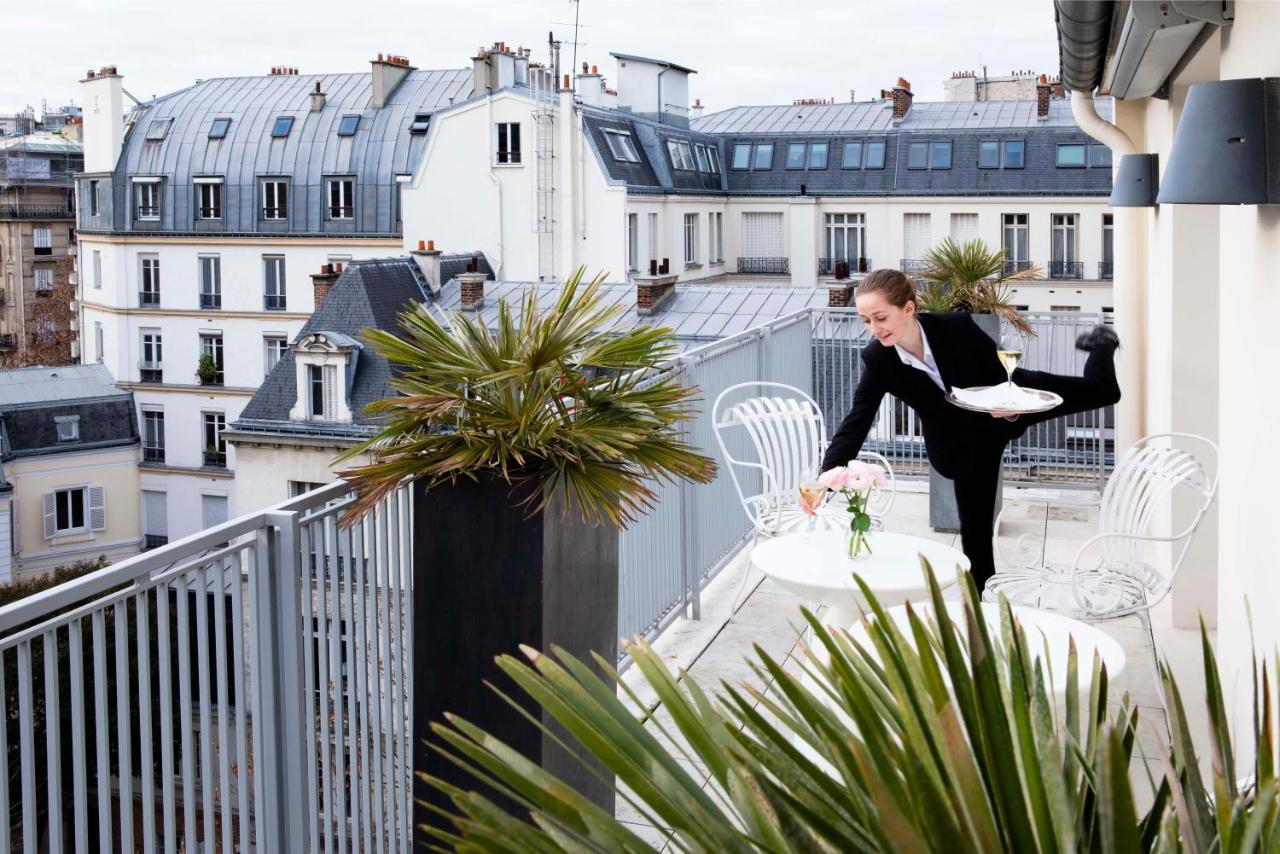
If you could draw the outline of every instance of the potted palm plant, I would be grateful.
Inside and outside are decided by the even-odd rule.
[[[1002,250],[993,249],[980,239],[958,244],[949,237],[925,254],[922,272],[917,274],[923,283],[918,293],[919,310],[934,312],[968,312],[976,322],[999,346],[1001,337],[1001,321],[1007,322],[1022,335],[1035,335],[1031,325],[1014,305],[1008,283],[1040,277],[1040,269],[1033,267],[1012,271]],[[930,465],[930,525],[937,530],[955,532],[960,528],[953,483]],[[996,515],[1000,513],[1001,491],[997,489]]]
[[[565,283],[554,305],[541,312],[532,288],[518,307],[500,303],[495,329],[488,329],[477,316],[459,312],[446,319],[434,308],[419,303],[401,315],[401,332],[366,331],[366,341],[393,366],[395,396],[369,405],[383,420],[379,433],[343,456],[348,460],[368,453],[372,460],[346,472],[358,496],[346,518],[356,520],[407,479],[413,481],[414,714],[425,721],[456,712],[500,732],[527,758],[565,777],[577,790],[603,806],[612,805],[613,787],[564,751],[528,719],[537,709],[527,703],[522,712],[494,701],[484,684],[500,676],[493,659],[524,644],[564,647],[585,660],[616,661],[618,625],[618,530],[653,505],[655,480],[706,482],[714,477],[716,464],[682,439],[680,425],[691,417],[696,390],[661,368],[675,353],[671,331],[649,325],[614,331],[621,308],[604,306],[599,292],[603,276],[584,284],[581,268]],[[447,778],[457,772],[419,746],[416,769]]]

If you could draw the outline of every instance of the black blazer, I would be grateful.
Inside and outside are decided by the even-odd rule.
[[[863,368],[851,409],[831,440],[822,463],[823,470],[842,465],[857,456],[874,421],[884,394],[892,394],[913,408],[922,428],[928,459],[941,474],[953,479],[970,475],[975,460],[991,458],[977,451],[1003,445],[1023,432],[1024,426],[985,414],[964,410],[946,401],[945,394],[926,373],[903,362],[896,350],[873,339],[861,352]],[[946,388],[994,385],[1008,378],[998,359],[996,343],[965,313],[922,313],[917,315]]]

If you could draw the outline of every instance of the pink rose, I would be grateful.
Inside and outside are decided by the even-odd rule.
[[[856,479],[859,485],[854,487],[860,490],[869,488],[873,486],[878,487],[884,486],[886,475],[884,468],[878,464],[854,460],[847,465],[846,470],[852,479]]]
[[[838,466],[823,473],[818,477],[818,482],[822,485],[833,491],[838,491],[846,487],[847,470],[845,466]]]

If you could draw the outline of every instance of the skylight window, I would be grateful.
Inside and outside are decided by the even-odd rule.
[[[1006,140],[1004,143],[1004,162],[1003,164],[1005,168],[1023,168],[1025,163],[1025,144],[1023,140]]]
[[[914,142],[909,144],[907,166],[908,169],[925,169],[928,165],[928,144],[924,142]]]
[[[622,131],[609,130],[605,132],[605,139],[615,160],[626,162],[639,162],[639,157],[630,133]]]
[[[1056,166],[1060,168],[1081,168],[1085,167],[1086,146],[1082,144],[1059,144],[1057,148]]]
[[[149,123],[145,138],[148,141],[156,141],[163,140],[166,136],[169,128],[173,122],[172,118],[154,120]]]
[[[809,148],[808,169],[824,169],[827,167],[828,149],[828,143],[823,142],[821,143],[812,143]]]
[[[337,135],[342,136],[351,136],[355,134],[359,124],[360,115],[344,115],[341,120],[337,131]]]
[[[865,161],[864,166],[867,169],[883,169],[885,165],[885,155],[886,143],[882,140],[871,140],[866,143]]]
[[[229,128],[231,121],[229,118],[215,118],[212,123],[209,131],[208,138],[213,139],[221,139],[225,137]]]
[[[790,170],[803,169],[805,165],[806,144],[802,143],[789,143],[787,150],[786,169]]]
[[[748,169],[750,165],[751,145],[748,143],[738,143],[734,145],[732,159],[732,169],[739,170],[743,170]]]
[[[978,164],[978,168],[991,169],[999,168],[1000,162],[1000,142],[993,140],[985,140],[980,142]]]
[[[426,133],[429,128],[431,113],[415,113],[414,119],[409,128],[411,133]]]
[[[944,141],[938,141],[930,143],[930,148],[929,169],[950,169],[952,158],[952,143],[949,139]]]
[[[271,133],[272,138],[283,138],[289,136],[294,120],[292,116],[280,116],[275,119]]]
[[[755,147],[753,169],[758,170],[768,170],[772,168],[773,152],[773,144],[760,144]]]
[[[683,141],[678,144],[684,164],[684,168],[689,171],[696,171],[696,164],[690,144]]]
[[[843,147],[842,168],[847,169],[857,169],[862,167],[862,156],[863,144],[860,140],[853,142],[846,142]]]
[[[695,150],[697,161],[698,171],[706,173],[711,171],[709,158],[706,146],[700,144],[695,146]]]

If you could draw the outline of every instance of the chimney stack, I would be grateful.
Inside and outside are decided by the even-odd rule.
[[[86,171],[99,172],[110,172],[114,170],[123,145],[124,132],[123,123],[124,112],[122,79],[115,65],[108,65],[88,74],[81,82],[81,101],[83,105],[83,135],[85,166]]]
[[[312,112],[316,112],[320,111],[324,108],[326,100],[326,96],[321,87],[321,83],[318,79],[315,83],[314,89],[310,96],[310,108]]]
[[[636,275],[632,277],[636,285],[636,312],[641,315],[651,315],[667,300],[674,295],[678,275],[664,272],[667,265],[663,264],[657,268],[658,274]],[[650,271],[656,266],[651,260]]]
[[[312,275],[314,295],[314,310],[318,309],[339,277],[340,272],[334,270],[334,265],[326,263],[321,268],[320,272]]]
[[[456,278],[459,282],[461,291],[461,309],[473,312],[483,306],[485,282],[488,275],[482,272],[467,272],[459,274]]]
[[[1037,119],[1047,119],[1049,112],[1049,105],[1052,92],[1052,86],[1049,82],[1046,74],[1040,74],[1036,87]]]
[[[375,108],[384,107],[396,89],[411,70],[416,70],[409,62],[408,58],[389,54],[379,53],[376,59],[371,62],[372,85],[371,106]]]
[[[419,240],[417,249],[410,252],[427,282],[432,295],[438,294],[443,283],[441,279],[441,252],[435,249],[433,240]]]
[[[892,91],[893,106],[892,116],[895,121],[899,121],[905,117],[911,106],[913,97],[909,83],[905,78],[899,77]]]

